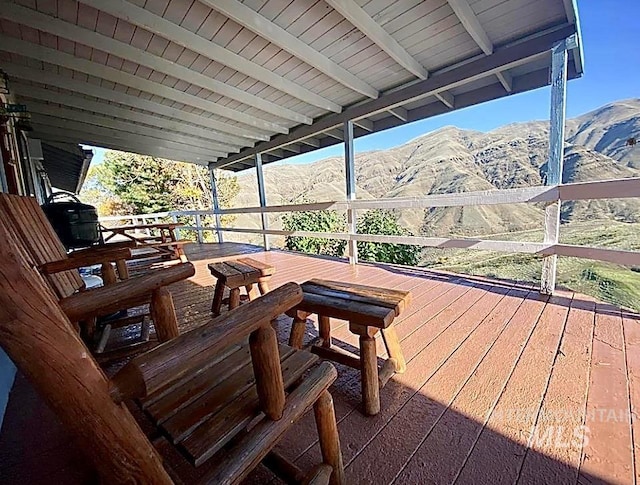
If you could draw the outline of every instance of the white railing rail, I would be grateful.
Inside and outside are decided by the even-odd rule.
[[[346,211],[350,210],[395,209],[515,204],[520,203],[554,203],[559,200],[568,201],[631,198],[640,198],[640,178],[623,179],[509,189],[432,195],[421,197],[376,199],[372,200],[332,201],[314,203],[207,210],[174,211],[146,214],[112,216],[100,218],[100,222],[123,221],[156,221],[161,218],[170,218],[176,222],[179,218],[191,218],[193,225],[181,225],[179,229],[196,231],[198,241],[203,241],[203,232],[210,231],[214,233],[218,231],[279,236],[310,237],[343,240],[415,245],[438,248],[452,248],[486,250],[513,253],[533,254],[543,256],[557,255],[604,261],[624,265],[640,265],[640,252],[615,249],[537,242],[496,240],[473,238],[451,238],[412,236],[395,236],[349,233],[335,233],[311,231],[292,231],[272,229],[213,226],[202,225],[202,216],[283,213],[326,210]]]

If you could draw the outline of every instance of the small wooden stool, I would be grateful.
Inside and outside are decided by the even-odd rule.
[[[360,370],[364,411],[368,415],[376,415],[380,410],[379,391],[395,373],[403,373],[406,369],[406,364],[395,329],[392,325],[393,321],[410,302],[410,292],[323,280],[314,279],[302,284],[303,294],[303,301],[286,314],[294,318],[289,341],[289,346],[302,349],[307,317],[314,312],[318,315],[319,337],[309,344],[308,350],[322,357]],[[359,336],[360,357],[332,346],[330,322],[331,317],[349,321],[349,331]],[[378,331],[381,331],[389,357],[380,371],[378,369],[375,336]]]
[[[216,316],[220,315],[225,286],[230,289],[229,304],[229,310],[237,307],[240,303],[240,288],[245,287],[249,300],[255,299],[258,295],[258,290],[262,296],[269,291],[268,281],[275,272],[275,268],[265,263],[249,258],[243,258],[236,260],[208,264],[211,275],[217,278],[211,309],[212,313]]]

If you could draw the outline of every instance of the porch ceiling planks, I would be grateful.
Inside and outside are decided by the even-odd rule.
[[[49,0],[43,3],[24,0],[0,0],[0,67],[9,73],[18,98],[21,94],[40,111],[47,102],[61,106],[61,115],[76,109],[89,128],[74,134],[99,144],[113,146],[114,123],[119,123],[138,139],[122,139],[131,150],[149,154],[156,138],[172,144],[171,151],[185,145],[184,153],[196,155],[203,149],[211,150],[206,157],[182,156],[200,163],[207,159],[218,166],[240,171],[253,163],[244,156],[267,151],[266,163],[340,142],[331,135],[349,112],[356,125],[355,137],[498,97],[547,85],[542,66],[526,59],[516,72],[500,69],[490,73],[496,82],[474,85],[475,76],[459,71],[459,82],[430,91],[428,96],[414,97],[385,106],[380,100],[399,99],[398,94],[464,64],[472,66],[480,54],[489,57],[530,35],[568,27],[567,34],[580,30],[575,3],[570,0],[490,0],[380,1],[294,0],[226,1],[160,0],[146,3],[133,0]],[[573,77],[581,75],[581,51],[572,51]],[[30,97],[29,85],[36,83]],[[332,126],[326,120],[340,120]]]

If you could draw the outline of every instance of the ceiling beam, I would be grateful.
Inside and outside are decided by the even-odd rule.
[[[320,146],[320,142],[317,138],[311,137],[309,137],[304,139],[300,140],[301,143],[315,148],[319,148]]]
[[[45,126],[34,124],[35,130],[28,135],[32,138],[36,138],[51,142],[66,142],[122,151],[137,154],[163,158],[171,160],[195,163],[201,165],[206,165],[212,158],[200,157],[192,157],[183,152],[176,152],[165,148],[146,145],[139,145],[135,148],[120,140],[111,139],[107,137],[95,135],[57,127]]]
[[[127,146],[134,148],[138,145],[160,147],[177,152],[183,152],[193,156],[213,158],[217,158],[225,155],[223,152],[199,148],[168,141],[153,137],[136,135],[122,130],[101,127],[56,116],[33,113],[31,117],[32,122],[41,126],[46,125],[94,135],[114,140],[120,140],[127,143]]]
[[[206,150],[211,150],[220,153],[229,153],[237,150],[232,147],[195,138],[181,135],[171,132],[151,128],[145,125],[134,123],[125,119],[118,119],[94,114],[87,111],[82,111],[45,103],[38,101],[31,101],[23,99],[30,113],[37,113],[89,124],[101,127],[125,131],[128,133],[156,138],[162,141],[179,143],[187,147],[191,147]],[[30,95],[35,94],[30,91]]]
[[[372,18],[358,5],[352,0],[325,0],[328,4],[342,15],[347,20],[364,34],[384,51],[400,65],[417,77],[421,79],[425,79],[429,76],[427,70],[412,56],[381,26]]]
[[[373,121],[363,118],[357,120],[353,120],[353,124],[371,133],[374,129],[374,125]]]
[[[301,148],[299,144],[292,144],[284,146],[283,145],[282,149],[293,153],[298,154],[301,152]]]
[[[389,114],[390,113],[397,118],[406,123],[409,119],[407,110],[404,108],[399,106],[388,110]]]
[[[325,130],[323,133],[328,136],[335,139],[342,141],[343,141],[344,137],[343,136],[343,132],[339,129],[335,128],[333,129]]]
[[[442,91],[442,92],[435,93],[434,96],[435,97],[449,108],[454,110],[455,104],[455,97],[450,93],[446,91]]]
[[[304,115],[225,83],[176,63],[112,38],[26,7],[11,3],[3,2],[0,12],[0,18],[4,18],[20,24],[70,40],[119,57],[209,90],[213,92],[286,120],[302,123],[310,124],[313,119]],[[235,120],[239,116],[251,116],[226,107],[227,117]]]
[[[201,0],[202,3],[219,12],[268,41],[295,56],[302,61],[322,72],[341,84],[353,90],[371,98],[378,98],[378,92],[375,88],[356,76],[287,31],[240,2],[236,0]]]
[[[450,6],[466,30],[476,43],[486,55],[491,55],[494,51],[494,46],[487,33],[480,23],[476,15],[467,0],[447,0]],[[496,76],[506,91],[510,94],[513,90],[511,77],[508,72],[497,72]]]
[[[340,112],[341,106],[282,76],[229,50],[166,19],[134,4],[125,0],[81,0],[79,1],[153,33],[248,76],[309,104],[329,111]]]
[[[288,129],[283,126],[232,110],[216,103],[187,93],[153,81],[148,80],[108,66],[96,63],[53,49],[0,34],[0,50],[27,57],[76,71],[162,97],[215,114],[257,129],[269,132],[287,133]],[[245,133],[252,132],[241,127],[228,126],[228,130],[236,129]]]
[[[249,140],[261,140],[265,141],[270,138],[266,135],[262,135],[203,116],[196,115],[185,111],[139,97],[102,87],[75,79],[39,69],[35,69],[20,65],[2,63],[3,70],[12,78],[39,83],[45,83],[50,86],[101,99],[98,101],[91,101],[92,110],[101,112],[102,106],[126,110],[128,118],[148,124],[154,124],[175,131],[181,131],[206,138],[214,138],[218,141],[232,145],[243,146],[254,143]],[[160,118],[152,115],[139,114],[145,118],[137,118],[138,113],[124,108],[118,108],[106,102],[113,102],[154,113],[171,119]],[[24,85],[25,91],[31,91],[32,87],[19,83],[12,83],[20,95]],[[80,96],[68,95],[79,103],[86,103],[90,101]],[[57,99],[62,94],[51,90],[51,101]],[[101,109],[94,109],[99,102]]]
[[[575,33],[575,26],[566,25],[552,28],[542,33],[527,37],[498,50],[494,54],[464,61],[435,73],[428,79],[415,82],[371,100],[349,107],[339,114],[326,115],[310,126],[301,126],[294,129],[287,135],[279,135],[266,142],[259,143],[255,147],[242,150],[239,154],[232,155],[213,164],[213,168],[222,168],[251,157],[256,153],[263,152],[321,133],[326,133],[339,127],[346,121],[365,117],[419,100],[446,90],[450,90],[489,76],[494,76],[499,72],[510,69],[547,56],[553,45]]]
[[[452,9],[466,30],[486,55],[492,54],[494,47],[486,32],[482,26],[467,0],[448,0],[449,5]]]

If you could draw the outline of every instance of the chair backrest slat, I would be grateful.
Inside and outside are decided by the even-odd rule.
[[[87,458],[91,458],[104,483],[172,483],[164,468],[160,457],[126,408],[115,404],[109,394],[109,381],[60,308],[57,298],[29,259],[30,255],[12,229],[0,217],[0,345],[30,381],[87,453]]]
[[[34,198],[7,194],[0,194],[0,213],[3,219],[11,225],[35,264],[39,266],[47,263],[68,258],[66,251],[42,209]],[[84,283],[77,270],[71,270],[47,276],[47,280],[60,298],[66,297],[85,287]]]

